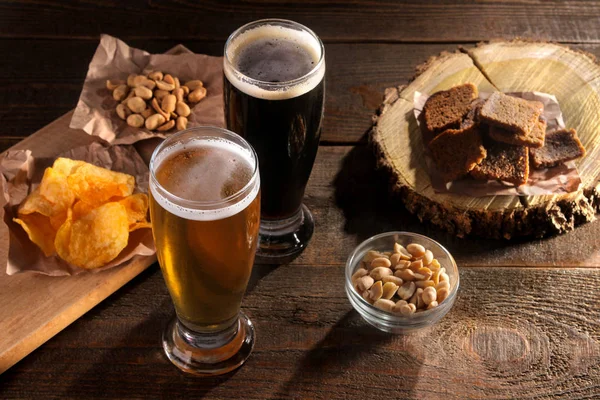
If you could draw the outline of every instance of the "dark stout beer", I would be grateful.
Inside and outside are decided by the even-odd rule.
[[[259,179],[254,174],[253,162],[248,151],[225,139],[205,139],[172,146],[164,150],[154,167],[155,184],[151,184],[151,216],[157,252],[164,278],[174,303],[180,321],[194,331],[218,331],[232,324],[238,316],[242,299],[252,269],[258,234],[260,210]]]
[[[299,211],[307,182],[316,156],[321,130],[324,102],[324,79],[325,65],[320,42],[312,33],[290,27],[273,25],[268,22],[231,37],[225,49],[224,78],[225,114],[228,129],[239,134],[251,143],[258,155],[261,175],[261,212],[263,220],[279,220],[289,218]]]

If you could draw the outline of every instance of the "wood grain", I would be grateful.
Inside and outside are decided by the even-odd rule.
[[[223,377],[199,379],[182,375],[162,354],[159,341],[161,330],[173,311],[167,291],[157,268],[153,267],[3,375],[3,383],[0,392],[4,397],[19,397],[31,391],[30,382],[35,382],[38,397],[180,397],[238,398],[242,392],[244,398],[365,398],[432,398],[462,399],[481,398],[547,398],[551,397],[592,398],[600,392],[600,298],[596,296],[581,297],[581,292],[594,293],[600,284],[599,270],[491,269],[487,268],[461,269],[461,287],[454,308],[437,326],[409,335],[397,336],[382,333],[369,326],[351,307],[343,291],[343,267],[315,268],[309,265],[291,265],[279,267],[256,266],[242,306],[256,325],[257,341],[252,356],[241,370]]]
[[[0,337],[0,374],[103,300],[154,262],[157,257],[136,257],[119,267],[98,273],[64,277],[52,277],[29,273],[25,273],[8,276],[4,268],[0,270],[0,303],[5,305],[0,309],[0,329],[3,333]],[[90,143],[94,139],[81,131],[69,130],[66,124],[70,117],[68,113],[63,119],[59,120],[17,144],[14,149],[30,149],[34,157],[52,157],[71,148]],[[0,265],[6,265],[8,254],[8,230],[5,224],[0,224]],[[0,213],[3,218],[4,212],[3,208]]]
[[[324,3],[316,0],[285,2],[256,0],[243,2],[195,1],[171,1],[163,0],[148,2],[137,0],[126,3],[91,1],[83,3],[74,1],[48,2],[12,2],[4,0],[0,4],[0,24],[2,37],[53,38],[93,37],[105,32],[124,38],[147,37],[153,38],[214,39],[225,40],[232,31],[247,22],[262,18],[280,18],[293,19],[310,27],[326,41],[451,42],[479,41],[498,37],[511,38],[525,36],[571,42],[598,42],[600,37],[594,16],[600,15],[600,5],[594,2],[580,1],[507,2],[498,0],[481,2],[471,0],[428,2],[399,1],[395,2],[361,0],[352,2],[337,0]]]

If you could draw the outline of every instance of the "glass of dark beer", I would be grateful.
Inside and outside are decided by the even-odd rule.
[[[306,247],[314,230],[314,219],[307,207],[301,204],[318,149],[323,117],[325,84],[325,56],[323,44],[316,34],[304,26],[289,20],[268,19],[252,22],[236,30],[227,40],[224,51],[224,93],[226,126],[249,141],[258,153],[261,178],[261,221],[259,243],[257,255],[260,261],[277,263],[291,259]]]
[[[254,329],[248,317],[240,311],[241,302],[251,273],[257,244],[260,219],[260,180],[257,157],[251,146],[241,137],[225,129],[213,127],[197,127],[172,135],[156,148],[150,162],[150,207],[154,239],[163,276],[176,310],[176,316],[168,325],[163,334],[162,342],[165,353],[174,364],[184,371],[200,375],[215,375],[228,372],[242,365],[251,352],[254,342]]]

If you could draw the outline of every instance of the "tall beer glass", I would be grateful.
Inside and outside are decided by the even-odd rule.
[[[257,156],[251,146],[239,136],[224,129],[213,127],[200,127],[186,130],[171,136],[156,148],[150,162],[150,206],[153,232],[162,273],[176,310],[176,317],[167,325],[162,341],[165,353],[174,364],[184,371],[202,375],[214,375],[228,372],[242,365],[251,352],[254,342],[254,329],[251,322],[239,308],[251,273],[256,250],[260,217],[260,180]]]
[[[229,129],[239,134],[251,143],[258,155],[261,173],[261,220],[259,246],[257,254],[261,261],[272,262],[284,261],[294,256],[305,248],[312,235],[314,228],[313,218],[307,207],[302,204],[305,188],[311,172],[318,148],[323,116],[325,83],[325,55],[322,41],[309,29],[293,21],[270,19],[252,22],[236,30],[227,40],[224,51],[224,95],[226,123]]]

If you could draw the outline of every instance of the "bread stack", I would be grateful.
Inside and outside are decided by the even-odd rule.
[[[533,168],[548,168],[584,156],[585,151],[574,129],[556,131],[546,134],[546,122],[543,116],[543,103],[516,98],[496,91],[485,101],[479,99],[477,87],[467,83],[447,90],[438,92],[429,97],[420,116],[420,124],[424,142],[444,180],[449,181],[469,175],[477,180],[498,180],[511,183],[518,186],[526,183],[529,177],[530,159]]]

